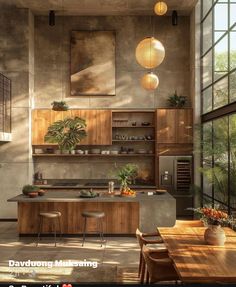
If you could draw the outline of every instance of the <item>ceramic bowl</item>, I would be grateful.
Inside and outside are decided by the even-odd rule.
[[[28,192],[28,196],[31,198],[34,198],[38,196],[38,192],[31,192],[29,194]]]

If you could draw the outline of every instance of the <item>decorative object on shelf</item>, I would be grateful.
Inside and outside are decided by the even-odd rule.
[[[50,10],[49,13],[49,26],[55,26],[55,14],[54,10]]]
[[[224,230],[220,227],[223,225],[233,224],[235,220],[232,216],[230,216],[225,212],[220,210],[218,206],[214,208],[206,206],[207,207],[199,208],[189,208],[189,210],[193,210],[196,214],[200,215],[201,220],[202,220],[207,227],[204,234],[204,238],[206,242],[210,245],[223,246],[225,242],[226,238]]]
[[[82,139],[86,137],[86,133],[85,128],[86,128],[86,124],[85,120],[78,117],[74,117],[76,118],[65,118],[64,120],[60,120],[55,122],[50,126],[48,127],[48,131],[46,135],[45,136],[45,142],[52,143],[57,143],[61,152],[66,151],[70,151],[74,150],[77,144],[79,144]]]
[[[138,63],[143,67],[147,69],[151,69],[155,68],[160,65],[163,61],[165,56],[165,50],[163,44],[159,41],[153,37],[147,37],[141,41],[136,48],[136,58]]]
[[[173,26],[177,26],[178,24],[178,14],[176,10],[175,9],[172,13],[172,24]]]
[[[164,1],[160,1],[156,3],[154,7],[154,11],[158,16],[162,16],[165,15],[168,9],[167,5]]]
[[[29,193],[37,193],[38,195],[38,191],[41,189],[37,186],[33,185],[25,185],[24,187],[23,185],[22,192],[24,195],[29,195]]]
[[[157,75],[152,72],[148,72],[148,73],[144,75],[141,79],[141,84],[143,88],[149,91],[153,91],[154,90],[158,87],[159,83],[159,79],[158,79]]]
[[[115,96],[115,31],[72,31],[71,36],[71,65],[70,70],[71,96],[95,96],[99,95],[106,96]]]
[[[176,107],[180,108],[185,106],[186,102],[186,97],[182,96],[178,96],[177,91],[175,91],[175,93],[168,98],[168,101],[171,107]]]
[[[70,108],[69,107],[65,101],[54,101],[50,104],[52,105],[52,110],[57,111],[66,111]]]
[[[137,165],[129,163],[122,167],[117,171],[117,176],[116,174],[118,181],[119,179],[120,185],[120,189],[121,193],[125,193],[125,192],[130,190],[128,186],[134,180],[138,173],[138,169]]]

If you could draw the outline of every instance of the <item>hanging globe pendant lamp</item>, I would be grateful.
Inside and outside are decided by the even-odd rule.
[[[158,86],[159,84],[159,80],[157,76],[158,75],[156,75],[152,72],[148,72],[148,73],[144,75],[141,79],[141,84],[143,88],[149,91],[155,90]]]
[[[137,45],[136,50],[136,59],[139,64],[143,67],[147,69],[151,69],[155,68],[161,64],[164,59],[165,55],[165,49],[162,43],[153,37],[148,37],[144,39]]]
[[[159,2],[157,2],[154,7],[154,11],[158,16],[162,16],[165,15],[168,9],[167,4],[165,2],[161,1]]]

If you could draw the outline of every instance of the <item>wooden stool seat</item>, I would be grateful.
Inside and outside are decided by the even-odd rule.
[[[40,212],[39,215],[40,216],[47,218],[53,218],[60,217],[61,216],[61,212],[53,211],[51,212]]]
[[[83,213],[82,211],[82,215],[83,217],[96,218],[101,218],[105,216],[105,213],[101,211],[84,211]]]

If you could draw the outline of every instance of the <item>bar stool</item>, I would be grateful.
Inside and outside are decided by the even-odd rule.
[[[39,213],[38,230],[38,238],[37,245],[36,245],[37,247],[40,239],[41,241],[41,237],[40,237],[42,230],[43,223],[44,219],[51,220],[53,225],[54,238],[55,248],[56,246],[56,226],[58,222],[60,232],[60,236],[62,235],[61,224],[61,212],[57,211],[49,211],[47,212],[41,212]]]
[[[83,239],[82,246],[84,246],[86,233],[87,223],[87,219],[92,218],[98,219],[97,220],[97,224],[99,235],[100,233],[101,246],[102,248],[102,244],[104,240],[103,237],[103,219],[105,215],[105,213],[101,211],[84,211],[83,213],[82,211],[82,216],[84,219]]]

